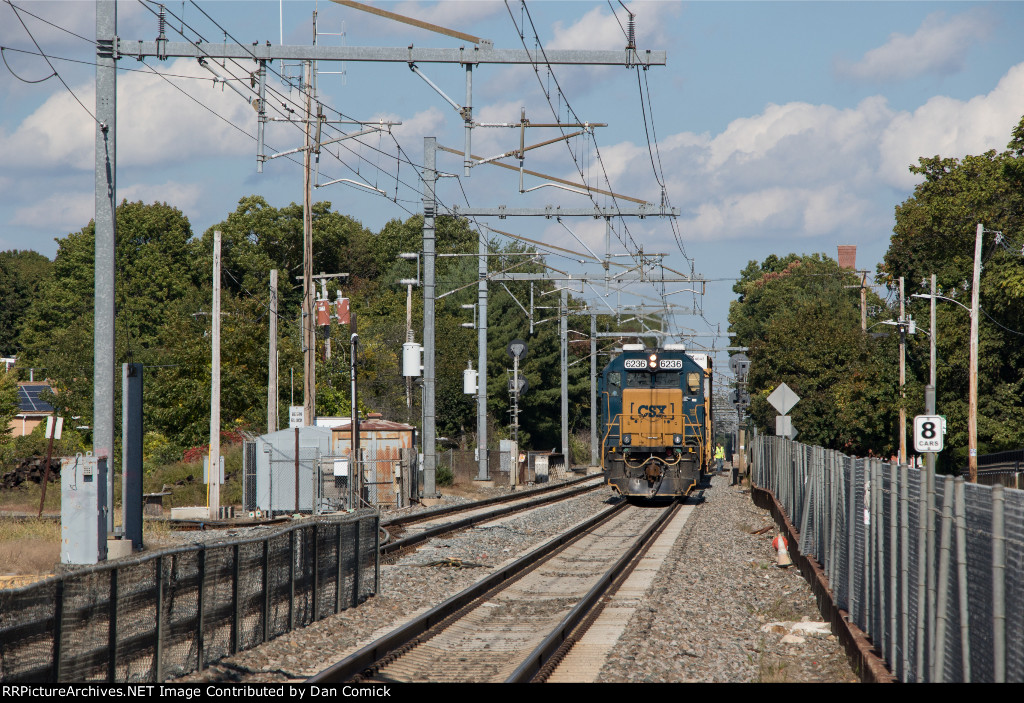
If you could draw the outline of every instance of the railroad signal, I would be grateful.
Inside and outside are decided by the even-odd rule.
[[[507,348],[508,354],[515,360],[521,361],[526,355],[528,350],[525,341],[518,339],[516,339],[509,343]]]

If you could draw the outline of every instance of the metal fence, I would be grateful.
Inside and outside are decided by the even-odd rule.
[[[817,560],[826,574],[836,605],[849,613],[849,619],[868,634],[895,676],[905,682],[1024,682],[1024,574],[1024,492],[998,486],[984,486],[874,459],[861,459],[777,437],[760,436],[753,442],[751,479],[759,487],[772,491],[799,533],[799,551]]]
[[[342,518],[295,525],[260,538],[167,550],[70,572],[23,588],[0,591],[0,680],[4,682],[158,682],[200,670],[224,657],[247,649],[355,605],[376,593],[380,582],[377,560],[379,517],[376,512],[364,511]]]

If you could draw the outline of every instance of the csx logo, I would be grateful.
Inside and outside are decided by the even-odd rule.
[[[664,417],[667,405],[656,406],[652,405],[640,405],[637,410],[637,415],[640,417]]]

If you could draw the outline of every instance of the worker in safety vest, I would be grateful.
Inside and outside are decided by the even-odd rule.
[[[723,446],[719,442],[716,447],[714,456],[716,461],[717,471],[721,472],[723,468],[724,458],[725,454]]]

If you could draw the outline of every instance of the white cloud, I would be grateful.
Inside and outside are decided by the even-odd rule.
[[[405,149],[411,150],[415,154],[421,154],[424,136],[439,136],[448,120],[448,115],[436,106],[431,106],[425,110],[416,113],[410,118],[404,118],[392,115],[384,118],[402,121],[402,125],[392,127],[392,132]]]
[[[880,154],[879,175],[886,182],[896,187],[912,188],[921,178],[908,171],[908,166],[918,163],[918,158],[939,155],[946,157],[961,157],[968,154],[980,154],[990,149],[1003,150],[1010,139],[1010,133],[1024,112],[1024,62],[1011,68],[991,92],[965,101],[940,96],[932,98],[912,113],[903,112],[895,116],[880,137]]]
[[[936,12],[927,16],[917,31],[911,36],[898,33],[891,34],[887,43],[867,52],[860,61],[854,63],[838,60],[835,67],[838,75],[858,80],[881,81],[905,80],[928,74],[948,75],[962,70],[968,52],[973,45],[987,37],[992,28],[992,23],[983,12],[973,10],[947,19],[944,12]]]
[[[256,113],[237,93],[221,85],[213,86],[212,75],[192,60],[180,59],[168,66],[160,66],[160,72],[177,77],[166,80],[150,73],[132,73],[118,77],[117,149],[119,166],[185,164],[190,160],[228,155],[236,156],[254,153],[255,143],[242,132],[255,133]],[[94,140],[95,122],[84,113],[95,111],[95,89],[92,82],[72,87],[74,96],[65,91],[57,92],[9,134],[0,134],[0,150],[10,165],[28,169],[69,168],[92,171],[94,164]]]
[[[59,192],[15,210],[11,223],[20,226],[26,226],[38,229],[48,228],[54,230],[66,229],[68,222],[77,222],[83,225],[93,219],[95,212],[95,195],[91,192],[81,192],[75,193]]]
[[[890,227],[893,206],[912,191],[921,178],[906,169],[921,156],[957,157],[1003,149],[1024,110],[1024,62],[1010,69],[991,92],[966,101],[936,96],[913,112],[894,111],[883,97],[873,96],[848,109],[802,103],[769,105],[762,113],[732,121],[719,135],[679,132],[661,140],[660,152],[673,204],[681,209],[684,239],[707,241],[796,237],[832,240]],[[658,191],[645,145],[623,142],[601,150],[615,190],[648,197]]]
[[[195,210],[199,205],[204,193],[204,186],[198,184],[169,181],[161,184],[131,184],[123,187],[119,186],[118,193],[119,200],[127,200],[131,202],[140,201],[146,203],[165,202],[184,212]]]

